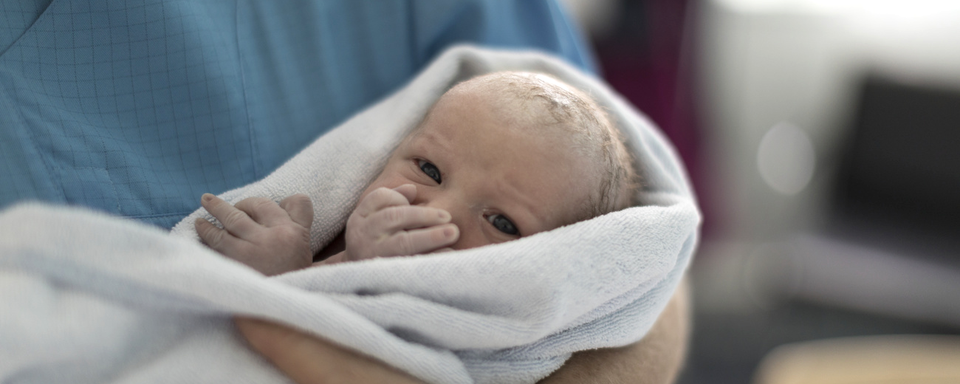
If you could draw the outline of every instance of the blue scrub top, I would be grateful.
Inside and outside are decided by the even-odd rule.
[[[252,1],[232,0],[4,0],[0,2],[0,208],[25,199],[83,205],[168,228],[198,207],[203,192],[221,193],[264,177],[323,133],[405,83],[449,45],[464,42],[499,47],[532,48],[557,54],[589,72],[595,69],[581,37],[555,1],[511,0]]]

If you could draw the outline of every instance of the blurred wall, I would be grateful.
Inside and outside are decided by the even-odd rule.
[[[821,0],[705,0],[698,3],[698,103],[702,118],[705,152],[704,173],[723,223],[724,237],[740,241],[761,242],[781,239],[796,231],[817,228],[824,219],[826,198],[839,156],[839,143],[850,123],[860,83],[868,72],[912,82],[960,88],[960,2],[920,0],[909,1]]]

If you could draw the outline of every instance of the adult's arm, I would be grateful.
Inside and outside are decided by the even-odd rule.
[[[247,340],[251,347],[265,357],[294,382],[300,384],[355,383],[382,383],[419,384],[424,382],[380,361],[320,338],[314,337],[288,327],[260,320],[247,318],[236,318],[235,322],[240,332]]]
[[[594,382],[615,383],[625,382],[649,384],[666,384],[674,381],[684,358],[689,331],[689,305],[688,290],[685,282],[677,291],[648,334],[638,342],[624,347],[578,352],[562,367],[541,382],[545,384],[584,383]],[[247,318],[237,318],[236,323],[242,335],[246,337],[251,347],[263,355],[297,384],[349,383],[423,383],[417,379],[384,363],[328,341],[308,335],[281,325]]]
[[[690,326],[689,292],[688,283],[684,280],[647,335],[636,343],[619,348],[600,349],[575,353],[560,369],[540,382],[540,384],[592,383],[616,383],[665,384],[674,382],[685,358]]]

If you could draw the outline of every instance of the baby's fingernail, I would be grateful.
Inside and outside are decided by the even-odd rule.
[[[443,230],[443,233],[444,237],[449,238],[453,238],[456,234],[456,228],[452,226],[449,226]]]
[[[213,198],[214,197],[213,195],[209,193],[204,193],[201,198],[203,202],[210,202]]]
[[[441,210],[437,212],[440,219],[446,221],[450,219],[450,214],[445,211]]]

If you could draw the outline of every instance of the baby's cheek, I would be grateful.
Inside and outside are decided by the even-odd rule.
[[[392,166],[385,169],[368,187],[364,192],[364,195],[380,187],[391,189],[398,187],[404,184],[408,184],[412,183],[411,178],[407,175],[408,171],[401,170],[396,166]]]
[[[369,195],[373,191],[381,187],[384,187],[390,189],[395,188],[390,186],[391,185],[385,181],[387,180],[382,180],[379,178],[373,181],[374,182],[367,186],[367,188],[362,192],[360,197],[358,201],[361,201]]]
[[[459,231],[459,238],[450,248],[457,250],[470,249],[492,244],[493,242],[489,240],[483,232],[482,229],[477,226],[466,224],[457,224]]]

